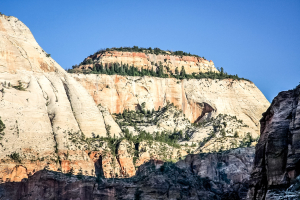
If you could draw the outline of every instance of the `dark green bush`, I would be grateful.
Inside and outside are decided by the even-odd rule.
[[[14,88],[21,91],[25,91],[25,88],[23,86],[21,81],[19,79],[18,83],[19,84],[15,86],[11,86]]]
[[[19,154],[19,153],[14,152],[8,156],[10,157],[10,158],[15,161],[21,163],[21,158]]]

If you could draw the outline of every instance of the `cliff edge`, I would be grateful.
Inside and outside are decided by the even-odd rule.
[[[299,199],[300,196],[299,189],[300,161],[300,85],[292,90],[281,92],[274,99],[271,105],[263,115],[263,117],[260,121],[261,125],[261,135],[257,145],[255,153],[254,166],[251,177],[250,189],[248,193],[248,199]],[[298,185],[293,187],[293,184]]]

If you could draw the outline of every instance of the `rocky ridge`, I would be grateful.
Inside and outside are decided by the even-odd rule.
[[[114,50],[107,51],[102,51],[93,55],[87,57],[79,67],[79,69],[89,70],[93,69],[94,65],[98,65],[102,63],[102,65],[108,67],[115,63],[120,63],[128,65],[137,67],[139,69],[147,69],[151,70],[153,67],[155,71],[160,66],[164,66],[166,72],[175,74],[176,67],[180,71],[183,66],[187,74],[203,72],[219,72],[215,67],[213,62],[204,59],[200,57],[190,56],[181,56],[171,55],[165,54],[167,55],[158,54],[158,55],[148,52],[122,52]]]

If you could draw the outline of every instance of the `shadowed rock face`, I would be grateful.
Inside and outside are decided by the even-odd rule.
[[[261,136],[256,148],[254,164],[254,168],[251,175],[251,179],[250,190],[248,194],[248,199],[279,199],[280,195],[275,198],[271,193],[278,191],[282,191],[289,187],[296,179],[296,177],[300,175],[300,101],[300,85],[296,89],[287,91],[281,92],[274,99],[271,105],[263,115],[263,117],[260,121],[261,125]],[[299,195],[296,199],[300,198]]]
[[[77,176],[48,171],[40,171],[18,183],[4,183],[0,185],[0,196],[4,199],[24,199],[28,200],[33,199],[109,199],[179,199],[200,199],[208,200],[215,199],[219,200],[224,199],[233,200],[244,199],[247,192],[249,175],[254,154],[254,148],[240,148],[221,153],[190,155],[184,160],[180,161],[175,164],[167,163],[157,160],[153,160],[141,166],[137,172],[136,176],[129,179],[98,179],[88,176]]]

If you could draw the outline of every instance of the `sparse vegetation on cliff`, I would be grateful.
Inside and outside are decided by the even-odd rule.
[[[178,148],[180,147],[177,141],[184,140],[183,136],[182,131],[176,129],[174,126],[172,130],[166,130],[163,128],[160,128],[160,124],[171,118],[175,120],[177,124],[178,123],[184,123],[189,124],[189,120],[185,118],[181,110],[176,108],[173,103],[167,102],[167,105],[162,108],[159,108],[157,111],[153,110],[146,110],[144,102],[141,105],[141,109],[136,111],[124,109],[123,113],[118,113],[114,114],[116,121],[125,134],[125,136],[130,134],[132,135],[128,129],[130,127],[135,128],[133,129],[141,135],[138,136],[142,139],[139,141],[146,140],[162,142],[174,147]],[[148,131],[143,130],[143,127],[155,127],[153,130],[158,129],[152,133],[146,132]],[[161,131],[157,130],[161,129]]]
[[[212,129],[208,135],[208,136],[198,143],[201,150],[205,145],[214,145],[210,152],[217,152],[226,150],[234,148],[245,147],[250,147],[252,143],[258,140],[258,138],[254,139],[250,132],[244,134],[239,136],[238,130],[243,127],[248,128],[249,126],[245,124],[242,120],[238,120],[236,116],[232,116],[225,114],[219,114],[218,116],[210,118],[209,120],[197,123],[198,124],[192,124],[197,127],[203,127],[203,128],[207,127],[212,126]],[[228,127],[230,123],[232,126]]]
[[[19,153],[14,152],[7,157],[9,157],[16,162],[21,163],[21,158],[19,154]]]
[[[73,65],[73,69],[68,69],[67,72],[70,73],[98,74],[116,75],[129,76],[147,76],[165,78],[174,78],[182,80],[183,79],[201,79],[205,78],[210,79],[221,79],[219,80],[226,79],[242,80],[251,81],[247,79],[242,78],[237,75],[231,75],[225,72],[223,68],[220,69],[220,73],[213,72],[197,73],[187,74],[184,67],[182,66],[181,70],[176,69],[174,75],[172,71],[168,71],[168,67],[161,64],[150,69],[138,68],[134,66],[129,66],[128,64],[116,63],[112,63],[108,65],[107,64],[103,65],[102,63],[98,64],[98,63],[94,64],[91,58],[83,62],[83,64],[93,64],[92,68],[86,70],[84,69],[80,69],[78,65],[74,66]]]
[[[0,119],[0,140],[4,138],[2,137],[6,134],[2,131],[4,131],[6,127],[2,120],[1,121],[1,116]]]
[[[189,56],[200,57],[200,56],[182,51],[160,50],[162,49],[158,48],[157,47],[152,49],[151,47],[147,48],[146,48],[135,46],[131,47],[119,47],[121,48],[113,47],[111,48],[101,49],[93,54],[100,54],[109,51],[113,51],[130,52],[140,52],[144,53],[153,54],[160,55],[158,54],[164,55],[168,55],[185,56]],[[201,58],[205,59],[204,57]]]
[[[25,88],[23,86],[21,81],[19,79],[18,83],[19,84],[15,86],[11,86],[14,88],[21,91],[25,91]]]

